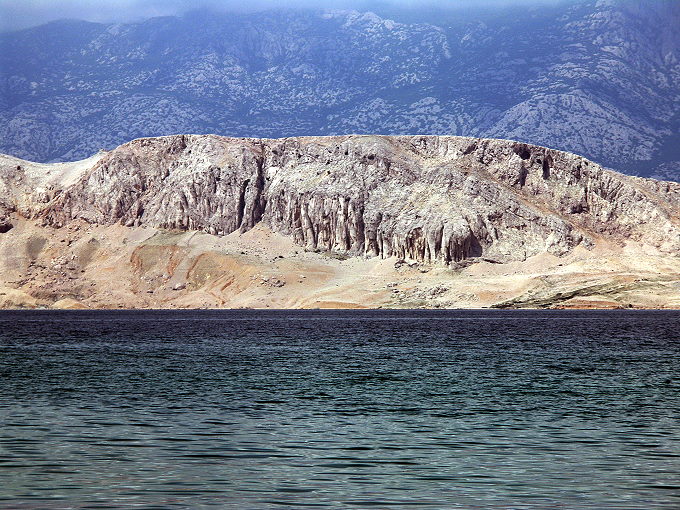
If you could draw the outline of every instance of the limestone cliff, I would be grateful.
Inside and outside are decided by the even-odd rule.
[[[309,249],[351,255],[447,263],[477,256],[500,261],[521,260],[544,251],[563,256],[577,246],[591,247],[600,239],[618,242],[634,241],[670,254],[680,250],[680,184],[631,177],[612,172],[573,154],[505,140],[431,136],[352,136],[273,139],[239,139],[205,135],[179,135],[135,140],[84,162],[54,165],[38,165],[7,157],[0,160],[0,206],[6,218],[14,211],[27,218],[40,218],[46,226],[61,227],[78,218],[99,225],[147,226],[165,229],[199,230],[218,235],[250,230],[260,221]]]

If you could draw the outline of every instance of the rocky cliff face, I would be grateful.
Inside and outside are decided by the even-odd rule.
[[[182,135],[136,140],[82,163],[40,166],[7,157],[0,164],[0,184],[6,216],[14,212],[59,228],[78,218],[101,225],[151,226],[165,229],[198,230],[220,235],[249,230],[260,221],[309,249],[351,255],[449,263],[476,256],[499,261],[520,260],[544,251],[563,256],[578,245],[589,247],[600,241],[621,243],[633,241],[670,254],[680,249],[680,184],[631,177],[608,171],[580,156],[512,141],[455,137],[419,136],[356,136],[273,139],[239,139],[205,135]]]

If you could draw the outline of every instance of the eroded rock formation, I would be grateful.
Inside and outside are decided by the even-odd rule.
[[[205,135],[179,135],[135,140],[89,160],[91,164],[59,171],[68,178],[49,180],[46,176],[55,165],[36,165],[5,157],[0,163],[0,218],[15,211],[23,216],[41,218],[48,225],[60,228],[76,218],[99,224],[146,225],[165,229],[202,230],[216,235],[248,230],[261,221],[308,249],[351,255],[389,257],[445,263],[479,256],[499,260],[521,260],[544,250],[561,256],[578,245],[591,246],[602,237],[621,242],[632,240],[671,254],[680,248],[680,184],[624,176],[607,170],[577,155],[511,141],[437,136],[352,136],[273,139],[239,139]]]

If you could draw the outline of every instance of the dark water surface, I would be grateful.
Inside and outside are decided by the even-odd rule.
[[[0,312],[0,508],[303,508],[308,506],[326,508],[680,508],[680,312],[560,312],[338,311],[86,312]]]

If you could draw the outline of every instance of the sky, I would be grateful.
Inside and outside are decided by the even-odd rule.
[[[229,11],[254,11],[285,7],[291,8],[344,9],[370,10],[380,5],[390,8],[409,8],[420,9],[430,7],[449,9],[458,9],[486,7],[491,8],[511,5],[554,4],[561,0],[315,0],[132,0],[0,0],[0,31],[15,30],[34,26],[58,19],[69,18],[100,22],[118,22],[135,21],[156,16],[181,14],[189,10],[205,7]]]

